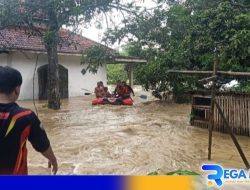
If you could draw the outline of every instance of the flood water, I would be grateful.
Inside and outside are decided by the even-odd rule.
[[[157,170],[161,173],[164,173],[180,169],[191,170],[201,173],[200,169],[202,163],[208,163],[207,158],[208,131],[190,126],[189,121],[191,106],[186,104],[182,105],[165,103],[158,101],[146,101],[137,97],[135,99],[135,105],[131,107],[125,106],[92,106],[91,103],[93,96],[85,96],[62,101],[61,110],[57,111],[48,110],[46,107],[46,102],[37,102],[39,116],[44,125],[59,163],[59,169],[58,174],[109,174],[144,175]],[[212,163],[218,163],[229,168],[244,168],[244,165],[229,135],[214,132],[213,135]],[[29,154],[28,158],[29,162],[29,174],[51,174],[47,167],[47,161],[39,154],[34,151],[28,143]],[[238,137],[240,143],[249,160],[250,158],[250,138],[246,137]],[[18,101],[20,105],[34,109],[33,101]]]

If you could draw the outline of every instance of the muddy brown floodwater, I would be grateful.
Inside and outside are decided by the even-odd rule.
[[[208,163],[207,158],[208,130],[195,128],[189,125],[189,120],[191,105],[182,105],[162,103],[158,101],[150,101],[146,102],[139,98],[135,98],[135,105],[131,107],[121,106],[91,106],[91,99],[94,97],[86,96],[62,101],[62,109],[58,111],[54,111],[46,109],[46,102],[38,102],[39,117],[44,124],[59,163],[59,174],[110,174],[145,175],[150,172],[158,170],[163,173],[180,169],[191,170],[201,173],[200,168],[202,163]],[[228,135],[215,132],[213,137],[212,162],[221,164],[226,167],[235,168],[243,168],[244,164],[241,160],[237,151]],[[29,143],[29,154],[28,158],[29,162],[29,174],[51,174],[47,167],[47,162],[42,156],[34,151]],[[237,137],[248,158],[250,158],[250,138],[244,137]],[[33,101],[19,101],[20,105],[33,109]]]

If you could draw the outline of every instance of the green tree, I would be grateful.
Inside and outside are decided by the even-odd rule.
[[[121,11],[125,11],[134,15],[137,8],[131,3],[125,3],[121,0],[102,0],[98,1],[92,0],[37,0],[0,0],[0,30],[8,27],[27,26],[31,30],[30,35],[39,35],[44,43],[47,51],[49,67],[48,82],[48,107],[54,109],[60,109],[59,81],[58,64],[58,57],[57,48],[60,42],[59,30],[64,26],[78,27],[77,26],[95,19],[99,15],[104,13],[107,19],[106,13],[116,9]]]
[[[214,50],[217,49],[220,62],[219,66],[221,70],[241,71],[250,71],[250,53],[249,49],[250,45],[250,31],[249,8],[250,2],[246,0],[242,0],[235,3],[235,1],[221,0],[216,1],[212,0],[188,0],[183,2],[166,0],[159,0],[157,8],[150,12],[145,12],[139,17],[132,17],[126,27],[116,28],[108,33],[106,39],[111,43],[122,38],[129,36],[129,47],[131,55],[136,55],[148,59],[148,64],[137,68],[136,78],[147,88],[163,91],[169,88],[173,89],[176,99],[179,99],[178,95],[182,94],[183,90],[190,90],[204,87],[196,81],[200,77],[172,75],[167,72],[170,69],[207,70],[212,70],[214,55]],[[221,82],[224,83],[228,80],[222,79]],[[243,79],[241,82],[245,84]]]
[[[108,64],[107,67],[107,72],[108,84],[116,84],[116,81],[119,80],[126,81],[128,78],[127,73],[125,69],[125,65],[123,64]]]

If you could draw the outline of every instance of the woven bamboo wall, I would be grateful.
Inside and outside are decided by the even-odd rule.
[[[216,99],[223,111],[225,116],[229,122],[229,126],[233,128],[234,133],[238,135],[250,136],[250,94],[239,94],[241,93],[235,94],[228,94],[224,93],[226,94],[220,94],[220,95],[216,97]],[[216,131],[227,132],[226,127],[225,127],[221,117],[218,112],[218,109],[215,108],[214,128]]]
[[[221,93],[217,94],[216,99],[218,103],[222,109],[225,115],[225,116],[228,120],[230,127],[232,127],[235,134],[239,135],[250,136],[250,94],[248,93]],[[193,103],[192,110],[191,125],[202,128],[208,128],[209,124],[209,117],[210,107],[199,105],[194,105],[195,100]],[[221,116],[220,116],[218,111],[216,107],[214,111],[215,112],[214,117],[214,130],[217,131],[225,133],[228,132],[225,126]],[[201,110],[205,113],[205,117],[201,118],[200,118],[196,116],[197,110]],[[201,97],[203,96],[199,96],[199,98]],[[207,98],[207,96],[205,97],[203,98]]]

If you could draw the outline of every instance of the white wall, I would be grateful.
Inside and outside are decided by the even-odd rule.
[[[87,89],[93,92],[97,82],[102,80],[106,84],[107,77],[106,69],[106,65],[99,68],[97,74],[93,74],[88,72],[84,75],[81,74],[81,70],[87,66],[85,65],[80,65],[80,56],[64,55],[59,55],[59,63],[67,69],[68,69],[68,74],[69,80],[68,78],[69,95],[70,97],[81,96],[87,91],[82,91],[82,88]],[[23,84],[21,89],[20,100],[29,100],[33,98],[33,77],[35,68],[36,60],[36,54],[15,52],[8,55],[6,54],[0,54],[0,65],[5,66],[7,65],[17,69],[21,72],[23,79]],[[38,60],[38,64],[37,69],[41,66],[47,64],[47,55],[40,55]],[[36,71],[35,76],[34,85],[34,91],[35,99],[38,99],[38,76]]]
[[[0,65],[2,66],[6,66],[7,64],[7,60],[8,54],[3,53],[1,54],[0,55]]]
[[[103,81],[106,86],[107,80],[106,65],[103,65],[105,66],[99,68],[97,74],[92,74],[87,71],[85,75],[81,75],[83,74],[81,72],[84,67],[86,70],[87,65],[80,65],[81,57],[71,56],[59,56],[59,63],[68,69],[69,81],[69,96],[72,97],[84,95],[83,94],[88,91],[83,91],[82,88],[86,89],[90,91],[94,91],[95,86],[98,81]]]
[[[20,100],[28,100],[33,98],[33,77],[35,68],[36,60],[36,56],[35,54],[27,53],[14,52],[10,54],[9,53],[7,60],[9,60],[7,65],[12,67],[20,71],[22,75],[23,79],[23,83],[21,89]],[[34,88],[34,95],[37,100],[38,98],[38,78],[37,73],[35,73]],[[45,55],[40,55],[39,57],[38,64],[37,68],[47,63]],[[0,64],[2,64],[2,61],[0,61]]]

